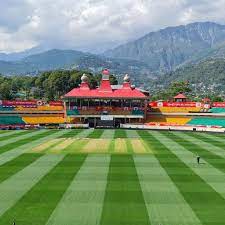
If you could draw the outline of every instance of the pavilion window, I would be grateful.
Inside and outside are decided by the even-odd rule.
[[[96,102],[91,99],[89,101],[89,107],[95,107],[96,106]]]
[[[125,100],[124,103],[124,107],[130,107],[131,103],[131,101],[129,100]]]
[[[76,102],[76,106],[81,108],[82,104],[81,106],[81,99],[77,99]]]
[[[87,99],[83,99],[83,103],[82,106],[88,106],[88,101],[90,100]]]

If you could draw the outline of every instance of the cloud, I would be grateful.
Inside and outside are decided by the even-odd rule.
[[[65,0],[5,0],[0,2],[1,13],[0,16],[0,51],[6,52],[21,51],[39,45],[47,46],[50,48],[68,48],[88,51],[99,52],[142,36],[149,32],[168,26],[173,26],[198,21],[213,21],[225,24],[224,10],[225,6],[225,0],[219,0],[215,1],[207,0],[160,0]]]
[[[5,0],[0,2],[0,7],[1,11],[0,16],[0,24],[1,28],[6,30],[8,32],[14,31],[18,29],[21,26],[25,24],[29,21],[29,16],[32,15],[32,5],[28,4],[27,1],[23,0]]]

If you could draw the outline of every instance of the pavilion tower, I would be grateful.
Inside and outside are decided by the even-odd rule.
[[[81,82],[80,87],[81,90],[90,90],[90,88],[88,82],[88,78],[86,74],[83,74],[81,78]]]
[[[110,83],[110,79],[109,81],[110,74],[109,70],[106,69],[102,71],[102,78],[101,83],[99,89],[100,92],[112,92],[112,89]]]

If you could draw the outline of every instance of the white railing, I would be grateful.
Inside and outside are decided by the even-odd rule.
[[[225,128],[221,128],[207,127],[189,126],[159,126],[155,125],[153,126],[149,125],[133,124],[121,124],[120,126],[121,128],[132,129],[141,129],[158,130],[166,130],[189,131],[209,132],[221,132],[221,133],[225,132]]]

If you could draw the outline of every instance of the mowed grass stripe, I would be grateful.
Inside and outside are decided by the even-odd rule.
[[[7,138],[4,140],[0,142],[0,148],[4,147],[3,146],[5,147],[7,145],[14,143],[14,142],[19,141],[26,138],[32,137],[32,136],[37,134],[40,133],[47,132],[44,130],[28,130],[30,131],[22,132],[19,136],[12,138],[14,139],[7,139]]]
[[[212,140],[221,141],[219,142],[225,143],[225,135],[224,133],[220,134],[216,133],[199,132],[196,132],[196,135],[200,135],[210,138]]]
[[[72,130],[68,130],[68,132],[62,135],[61,138],[72,138],[76,136],[80,133],[84,131],[84,129],[70,129]]]
[[[190,141],[186,140],[186,139],[176,135],[178,133],[174,132],[171,132],[169,136],[167,135],[169,134],[163,133],[167,136],[171,138],[179,144],[185,148],[193,153],[193,154],[201,156],[202,160],[203,159],[219,170],[220,170],[223,172],[225,172],[225,159],[219,156],[212,153]]]
[[[38,159],[43,155],[41,154],[22,154],[16,158],[0,166],[0,183],[7,179],[18,172],[25,168],[25,167],[29,165]]]
[[[104,130],[104,132],[102,134],[100,138],[103,139],[113,139],[114,137],[115,130],[109,129],[108,129]]]
[[[28,137],[27,136],[23,139],[19,140],[16,141],[1,147],[0,148],[0,154],[4,153],[5,152],[9,151],[17,147],[19,147],[25,144],[41,138],[47,136],[45,135],[51,134],[58,131],[54,130],[56,131],[46,130],[42,130],[44,131],[39,131],[34,133]]]
[[[114,153],[115,149],[115,139],[112,139],[109,146],[108,151],[110,153]]]
[[[146,149],[144,143],[143,145],[143,141],[140,139],[132,139],[130,140],[133,148],[133,152],[137,154],[143,154],[148,153],[152,150],[149,149]]]
[[[94,131],[90,133],[87,137],[88,138],[95,138],[93,139],[100,138],[101,137],[104,131],[103,129],[94,129]]]
[[[190,135],[199,139],[203,141],[214,145],[215,146],[216,146],[224,150],[225,150],[225,135],[223,139],[221,138],[219,138],[214,135],[210,135],[206,133],[203,133],[197,132],[193,134],[190,133]]]
[[[133,148],[133,146],[130,139],[125,139],[126,145],[126,147],[127,153],[131,154],[134,153]]]
[[[113,141],[115,141],[114,149],[114,153],[127,154],[127,148],[126,139],[122,138],[117,138]]]
[[[148,211],[149,216],[151,219],[151,223],[156,225],[160,224],[187,225],[199,225],[201,224],[199,220],[189,205],[185,200],[175,185],[166,172],[161,166],[158,161],[153,154],[145,156],[135,155],[134,158],[135,164],[144,197]]]
[[[57,145],[62,142],[63,139],[61,138],[57,138],[53,139],[50,139],[49,141],[41,143],[41,144],[31,149],[33,150],[29,151],[32,153],[45,153],[48,149],[53,147]]]
[[[8,209],[11,215],[11,213],[10,208],[17,204],[18,201],[36,184],[61,160],[62,160],[63,156],[60,155],[54,156],[45,155],[40,158],[34,162],[6,180],[4,181],[0,184],[0,217],[1,215],[2,216]],[[0,224],[3,225],[7,224],[11,224],[13,219],[15,219],[15,217],[10,217],[10,221],[9,219],[7,223],[1,216],[0,218]],[[32,207],[32,201],[30,207],[31,209]]]
[[[225,199],[225,191],[224,186],[225,180],[224,173],[214,167],[208,163],[203,159],[201,159],[202,164],[198,165],[197,164],[196,159],[196,155],[189,151],[184,147],[172,139],[165,136],[165,132],[161,132],[160,134],[159,131],[155,137],[157,139],[169,148],[172,153],[174,154],[189,167],[199,176],[207,183],[218,193]],[[154,133],[151,134],[154,135]],[[199,191],[201,191],[200,188]]]
[[[159,132],[151,132],[150,136],[153,141],[151,144],[155,146],[155,154],[161,166],[164,168],[171,179],[178,188],[186,201],[191,207],[203,225],[220,225],[224,224],[225,218],[225,199],[210,186],[199,176],[189,167],[182,162],[172,151],[174,144],[169,145],[167,138],[163,139]]]
[[[120,138],[127,138],[126,130],[121,129],[117,129],[116,131],[115,129],[114,137],[115,139]]]
[[[12,139],[13,138],[20,137],[20,136],[34,132],[34,130],[30,130],[30,131],[27,130],[23,132],[16,132],[6,136],[2,137],[0,135],[0,143],[2,141],[6,141]]]
[[[104,201],[105,191],[107,183],[107,176],[109,168],[110,156],[104,155],[89,155],[86,159],[82,166],[70,185],[59,203],[52,214],[47,224],[48,225],[85,225],[93,225],[100,224],[101,215]]]
[[[76,138],[87,138],[93,131],[94,133],[94,129],[83,129],[82,132],[78,133],[76,136]]]
[[[66,190],[81,166],[85,159],[85,155],[77,156],[79,155],[67,155],[44,177],[34,186],[12,207],[0,218],[0,224],[9,224],[15,219],[18,224],[44,225],[57,205]],[[50,157],[50,155],[47,156]]]
[[[10,136],[18,133],[22,133],[26,131],[27,130],[13,130],[1,131],[0,129],[0,138]]]
[[[133,159],[132,155],[112,155],[111,158],[108,177],[108,181],[105,196],[104,205],[102,213],[101,221],[100,225],[117,225],[121,224],[126,225],[146,225],[150,224],[148,213],[146,208],[138,178]]]
[[[85,145],[87,145],[87,144],[89,140],[88,140],[85,138],[81,139],[74,139],[73,143],[65,148],[63,151],[63,152],[67,154],[68,153],[72,154],[76,153],[80,154]]]
[[[225,137],[224,131],[223,133],[219,132],[221,133],[207,133],[210,135],[220,138],[224,139]]]
[[[82,148],[82,152],[91,153],[107,153],[108,151],[109,146],[111,141],[110,139],[89,139],[89,140],[86,145]]]
[[[25,144],[18,147],[16,146],[8,151],[5,152],[0,155],[0,165],[1,165],[11,160],[12,160],[22,154],[26,152],[30,152],[31,150],[39,145],[44,142],[46,142],[52,139],[60,137],[63,134],[69,131],[66,130],[62,130],[64,131],[60,131],[51,133],[46,134],[46,132],[44,136],[39,138],[39,139],[27,142]]]
[[[87,136],[94,130],[88,129],[84,129],[80,131],[82,132],[78,132],[73,134],[73,138],[62,138],[62,142],[63,142],[66,142],[66,144],[64,147],[62,143],[62,146],[55,146],[52,148],[50,148],[45,152],[50,153],[66,153],[64,154],[71,153],[80,153],[85,145],[87,144],[89,140],[88,141]]]
[[[0,134],[8,132],[8,130],[0,130]]]
[[[144,145],[142,140],[136,130],[126,130],[127,138],[129,138],[129,140],[132,150],[133,153],[140,154],[146,153],[150,152],[150,149],[146,149]]]
[[[59,144],[52,146],[54,147],[47,149],[49,150],[45,152],[52,153],[56,153],[54,154],[62,153],[64,152],[64,148],[65,149],[72,144],[75,140],[76,139],[71,138],[67,138],[65,139],[61,139],[60,143],[57,143]]]
[[[225,151],[221,148],[214,145],[210,143],[205,142],[201,140],[200,139],[193,136],[191,136],[189,132],[185,133],[181,132],[177,132],[176,135],[180,137],[185,138],[185,140],[192,142],[192,143],[197,145],[198,146],[207,150],[212,153],[222,157],[225,158]]]
[[[139,136],[136,130],[126,130],[126,134],[127,138],[139,138]]]
[[[168,175],[166,170],[161,166],[158,160],[154,154],[159,153],[158,149],[159,147],[152,137],[151,137],[147,131],[138,131],[138,133],[142,139],[148,151],[153,153],[146,156],[135,155],[134,158],[135,163],[143,193],[151,220],[152,224],[162,224],[185,225],[196,225],[201,223],[174,183]]]

